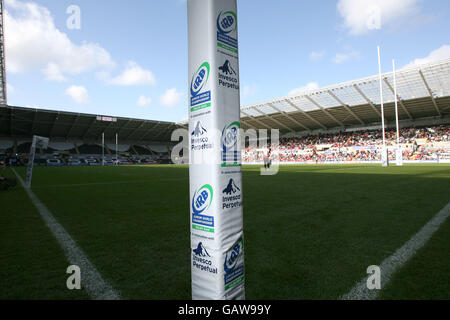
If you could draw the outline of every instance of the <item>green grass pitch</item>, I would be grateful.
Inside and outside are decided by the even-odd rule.
[[[377,265],[407,241],[450,201],[450,165],[409,165],[385,168],[375,165],[310,165],[306,166],[281,166],[278,175],[261,177],[258,166],[243,166],[243,192],[246,280],[246,299],[336,299],[346,293],[365,276],[368,265]],[[190,299],[189,183],[187,166],[125,166],[121,167],[36,167],[34,171],[33,191],[71,235],[103,276],[126,299]],[[85,290],[71,291],[66,288],[68,261],[21,186],[0,193],[0,299],[89,299]],[[380,292],[379,299],[450,299],[450,220],[447,220],[424,247],[395,274],[391,282]],[[25,168],[17,168],[20,175],[25,176]]]

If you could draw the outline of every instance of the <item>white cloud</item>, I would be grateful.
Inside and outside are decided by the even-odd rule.
[[[242,98],[244,98],[244,99],[255,95],[258,93],[259,89],[257,85],[256,84],[253,84],[249,85],[244,85],[242,90],[241,93]]]
[[[148,106],[152,103],[152,99],[143,95],[142,95],[138,98],[137,103],[137,105],[140,106],[144,107]]]
[[[379,30],[385,25],[398,21],[399,18],[410,16],[418,12],[417,3],[422,0],[363,0],[338,0],[337,8],[340,14],[344,19],[344,27],[347,28],[352,35],[358,35],[366,33],[372,30]]]
[[[156,82],[155,78],[152,72],[148,70],[141,68],[135,61],[130,61],[127,65],[126,69],[118,76],[108,81],[112,84],[122,86],[143,85],[154,85]]]
[[[182,98],[183,94],[177,91],[176,88],[171,88],[166,91],[162,96],[161,94],[159,101],[161,105],[168,107],[172,107],[180,103]]]
[[[90,100],[89,99],[88,93],[85,87],[73,85],[66,89],[65,93],[73,98],[78,104],[86,103]]]
[[[356,51],[352,51],[352,52],[344,54],[345,53],[337,53],[333,59],[332,59],[334,63],[339,64],[343,63],[347,61],[352,58],[358,58],[360,57],[360,53]]]
[[[423,64],[446,59],[450,59],[450,45],[444,45],[439,48],[430,52],[430,53],[427,57],[421,58],[416,59],[405,66],[404,68],[414,67]]]
[[[321,59],[325,54],[325,51],[322,51],[318,52],[314,51],[310,53],[309,58],[312,61],[317,61]]]
[[[305,92],[319,89],[319,84],[316,82],[309,82],[307,85],[297,88],[291,90],[288,94],[290,96],[294,96],[299,95]]]
[[[80,45],[73,43],[65,33],[56,28],[50,10],[33,2],[23,2],[16,0],[6,0],[7,9],[5,20],[5,46],[7,58],[7,68],[9,72],[17,73],[31,71],[41,71],[48,80],[59,81],[66,81],[66,75],[74,75],[100,68],[112,68],[115,64],[107,51],[98,44],[85,42]]]
[[[46,68],[42,69],[42,71],[46,77],[47,80],[61,82],[67,81],[66,77],[64,76],[62,71],[59,65],[55,63],[49,63]]]

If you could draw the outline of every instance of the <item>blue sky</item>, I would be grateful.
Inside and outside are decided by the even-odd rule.
[[[131,0],[126,2],[114,0],[5,0],[7,13],[5,34],[8,89],[8,101],[10,105],[158,120],[179,121],[187,118],[187,31],[186,0]],[[392,58],[401,67],[450,57],[450,2],[446,0],[334,0],[312,1],[284,0],[275,1],[261,0],[238,0],[241,92],[241,103],[245,105],[376,74],[378,70],[376,46],[381,45],[383,72],[390,71]],[[79,6],[81,14],[81,29],[68,29],[67,22],[69,16],[67,10],[70,5]]]

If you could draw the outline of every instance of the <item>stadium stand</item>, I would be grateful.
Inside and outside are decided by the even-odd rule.
[[[381,105],[378,75],[365,78],[305,92],[294,96],[282,97],[256,104],[241,107],[242,129],[265,129],[278,128],[282,137],[279,149],[272,148],[272,156],[279,154],[281,163],[332,163],[361,161],[366,162],[380,162],[381,136]],[[396,138],[395,121],[396,123],[395,100],[398,100],[398,114],[401,131],[400,143],[405,161],[438,161],[445,162],[450,160],[449,152],[448,133],[450,121],[450,60],[442,60],[397,71],[397,97],[395,97],[393,87],[393,73],[386,73],[382,75],[384,114],[387,130],[386,134],[390,160],[394,159]],[[247,147],[242,152],[243,163],[262,163],[263,157],[269,150]]]
[[[264,129],[279,128],[281,133],[291,135],[304,132],[310,133],[325,132],[338,128],[342,131],[347,128],[368,127],[380,124],[381,119],[379,75],[368,77],[301,93],[297,95],[281,97],[267,101],[241,107],[241,127],[245,129]],[[434,119],[434,125],[449,123],[450,107],[450,59],[399,70],[396,72],[399,119],[404,123],[400,127],[417,127],[421,119]],[[393,72],[382,74],[383,95],[385,119],[387,123],[395,121],[395,99],[393,87]]]
[[[264,154],[270,149],[271,153],[279,155],[280,162],[289,163],[315,163],[364,162],[379,162],[382,145],[382,130],[364,130],[351,132],[341,132],[333,134],[306,135],[301,137],[281,138],[278,146],[268,146],[268,148],[253,148],[248,145],[242,152],[243,163],[262,163]],[[400,145],[403,151],[403,160],[410,161],[419,161],[450,162],[450,124],[431,127],[413,128],[401,128],[400,133]],[[395,160],[396,136],[396,130],[386,130],[386,138],[390,160]]]
[[[152,153],[151,150],[150,150],[143,146],[136,145],[132,147],[134,147],[135,154],[136,152],[139,155],[151,154]]]
[[[85,144],[78,147],[77,146],[79,153],[80,154],[88,155],[95,154],[101,155],[102,153],[102,146],[100,145],[95,145]]]
[[[51,138],[47,150],[37,150],[35,163],[43,165],[96,165],[101,163],[103,151],[106,164],[141,164],[170,163],[170,157],[169,150],[174,146],[170,139],[172,130],[181,127],[174,123],[137,119],[123,118],[38,109],[16,107],[0,105],[0,158],[9,158],[12,164],[21,164],[26,163],[30,149],[33,135],[37,135]],[[105,136],[105,149],[102,148],[102,132]],[[115,147],[116,134],[121,142]]]
[[[278,129],[282,138],[279,150],[280,160],[287,163],[318,162],[330,162],[379,161],[381,112],[378,75],[331,86],[241,107],[241,128],[245,130]],[[102,132],[105,137],[104,155],[106,163],[170,163],[170,152],[176,143],[170,141],[172,132],[179,128],[187,128],[187,121],[179,123],[146,120],[18,107],[0,104],[0,157],[9,157],[12,163],[20,164],[26,162],[33,134],[50,138],[49,149],[37,151],[36,161],[42,164],[62,165],[101,164],[102,152]],[[445,161],[449,158],[448,129],[450,122],[450,60],[443,60],[406,69],[402,69],[397,72],[398,111],[401,131],[401,144],[405,161]],[[394,157],[395,147],[392,143],[395,139],[395,116],[393,82],[393,73],[384,73],[382,77],[385,117],[390,158]],[[244,163],[253,163],[261,161],[264,150],[246,148],[242,153]],[[116,152],[115,139],[117,134],[120,142]]]

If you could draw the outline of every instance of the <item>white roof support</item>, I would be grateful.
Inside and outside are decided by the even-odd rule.
[[[396,97],[403,110],[408,116],[411,119],[409,120],[414,120],[413,116],[411,114],[407,109],[403,102],[397,94],[397,97]],[[394,90],[388,81],[387,78],[385,78],[383,79],[386,84],[391,91],[394,96],[395,96],[395,92]]]
[[[56,124],[60,114],[60,112],[57,112],[57,113],[53,121],[52,127],[50,131],[49,137],[50,139],[53,135],[53,132],[55,128]]]
[[[295,133],[295,130],[285,125],[279,121],[269,115],[262,112],[261,112],[256,106],[252,108],[263,116],[276,123],[280,126],[283,127],[288,130]]]
[[[67,132],[65,139],[68,140],[68,138],[70,135],[73,129],[75,128],[76,124],[78,121],[80,117],[79,113],[74,119],[74,121],[72,123],[70,128]]]
[[[311,131],[311,129],[301,123],[292,117],[287,113],[286,112],[281,110],[273,105],[273,104],[270,103],[266,104],[287,118],[291,121],[295,123],[306,130]]]
[[[331,96],[347,110],[351,115],[363,125],[365,125],[365,122],[353,112],[347,104],[346,104],[335,95],[332,91],[328,90],[328,94]]]
[[[154,139],[158,139],[159,137],[164,135],[168,133],[166,132],[169,132],[172,127],[176,125],[174,124],[169,125],[166,129],[167,130],[161,130],[160,133],[155,136]],[[149,130],[153,130],[156,126],[155,126],[151,129]]]
[[[161,122],[157,122],[156,124],[149,129],[148,129],[146,133],[143,134],[140,140],[140,141],[144,141],[147,136],[151,133],[152,133],[155,128],[159,126]],[[146,123],[145,121],[144,123],[143,123],[132,131],[128,136],[126,136],[124,140],[128,141],[130,137],[131,137],[137,132],[143,128]]]
[[[126,140],[126,141],[131,137],[137,132],[142,129],[145,124],[145,122],[142,123],[136,128],[132,130],[130,134],[129,134],[123,139]]]
[[[362,91],[357,85],[358,84],[353,84],[353,86],[357,92],[361,95],[377,114],[380,118],[381,117],[381,113],[378,109],[373,103]]]
[[[259,120],[252,116],[241,110],[241,113],[245,115],[245,116],[250,118],[254,121],[258,123],[264,127],[268,129],[272,129],[271,127]]]
[[[38,114],[37,109],[35,109],[33,117],[32,124],[30,132],[30,136],[31,134],[32,136],[35,129],[36,125],[37,115]]]
[[[243,123],[247,126],[253,129],[257,130],[259,128],[257,128],[249,123],[248,122],[247,120],[242,119],[242,116],[240,122]]]
[[[96,118],[93,118],[93,122],[92,120],[91,122],[87,129],[84,133],[82,137],[82,140],[85,140],[89,132],[95,123],[96,122]]]
[[[287,99],[284,100],[284,101],[294,108],[300,112],[309,119],[318,125],[322,128],[326,130],[328,129],[327,127],[317,120],[315,119],[310,115],[306,112],[302,110],[297,106],[293,103]]]
[[[125,125],[119,130],[118,135],[120,136],[123,131],[126,130],[130,123],[132,123],[133,120],[131,119],[129,119]]]
[[[424,83],[432,101],[435,108],[439,116],[442,117],[442,113],[439,109],[435,100],[433,93],[428,84],[421,70],[419,70],[419,73]]]
[[[324,108],[318,103],[309,96],[305,95],[304,98],[305,98],[315,105],[331,118],[333,120],[341,126],[344,126],[344,124],[333,116],[333,115]]]
[[[160,122],[157,123],[148,130],[147,133],[144,134],[140,140],[141,141],[145,141],[145,140],[149,134],[153,132],[155,128],[156,128],[162,123]]]

